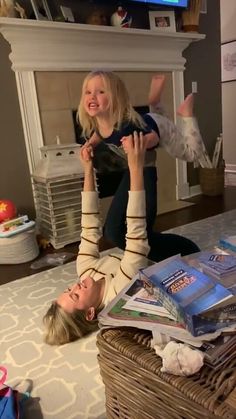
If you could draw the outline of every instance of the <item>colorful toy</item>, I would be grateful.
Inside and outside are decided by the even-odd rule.
[[[8,200],[0,200],[0,223],[4,221],[9,220],[15,217],[17,213],[17,211],[16,207],[12,201]]]
[[[0,237],[4,238],[5,237],[9,237],[27,230],[30,229],[35,226],[35,222],[29,220],[27,215],[25,215],[1,223],[0,226]]]

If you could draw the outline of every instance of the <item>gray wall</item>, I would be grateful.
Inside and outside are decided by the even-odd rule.
[[[0,98],[1,148],[0,191],[0,198],[7,198],[13,200],[21,213],[34,214],[34,209],[26,153],[14,74],[11,68],[9,58],[10,49],[6,41],[0,36],[0,89],[1,93]],[[185,94],[191,92],[191,81],[198,81],[198,93],[196,100],[195,112],[208,150],[211,154],[212,152],[216,138],[222,130],[220,73],[220,11],[219,0],[208,0],[208,12],[206,15],[202,14],[200,20],[200,32],[207,35],[206,40],[197,42],[188,47],[185,53],[188,63],[185,73]],[[198,171],[189,165],[188,172],[190,186],[198,184]]]
[[[184,75],[185,87],[185,94],[191,93],[191,85],[192,81],[197,81],[198,85],[198,93],[195,99],[195,113],[197,117],[202,135],[211,158],[217,136],[222,132],[222,110],[221,87],[221,66],[220,43],[220,0],[207,0],[207,14],[200,14],[200,25],[199,32],[206,34],[206,40],[193,43],[188,47],[184,53],[188,64]],[[191,185],[198,184],[198,170],[194,170],[192,164],[188,164],[188,173]]]
[[[10,199],[15,203],[19,214],[27,214],[34,217],[34,210],[33,199],[24,139],[22,124],[14,72],[11,69],[11,64],[9,58],[10,48],[8,43],[3,38],[0,34],[0,120],[1,134],[0,132],[1,144],[0,175],[0,199]]]

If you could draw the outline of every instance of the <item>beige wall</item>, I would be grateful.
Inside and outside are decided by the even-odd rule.
[[[87,73],[85,72],[36,72],[35,76],[44,140],[45,145],[56,143],[56,137],[59,136],[61,143],[71,143],[75,141],[75,136],[72,117],[72,110],[77,108],[79,102],[83,79]],[[175,159],[171,158],[164,150],[159,149],[157,154],[158,180],[158,211],[159,213],[171,203],[176,200],[176,168]],[[147,105],[148,92],[151,79],[153,72],[122,72],[116,72],[124,81],[128,89],[133,105],[138,106],[143,106]],[[166,73],[167,81],[162,97],[162,102],[169,115],[173,118],[173,90],[171,73]]]

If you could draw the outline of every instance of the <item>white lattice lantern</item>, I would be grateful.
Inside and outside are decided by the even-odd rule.
[[[32,177],[33,181],[34,195],[36,207],[37,220],[39,231],[56,249],[61,248],[67,244],[75,242],[80,240],[81,228],[81,193],[84,177],[83,168],[76,153],[80,146],[76,144],[70,144],[68,145],[57,145],[45,146],[40,149],[42,157]]]

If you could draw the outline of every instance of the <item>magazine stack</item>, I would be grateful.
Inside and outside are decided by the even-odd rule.
[[[207,274],[185,262],[181,257],[175,256],[159,263],[154,264],[145,269],[141,270],[122,292],[105,308],[101,312],[98,316],[100,327],[132,327],[151,330],[153,334],[160,333],[172,339],[189,344],[195,347],[201,347],[208,355],[208,362],[214,369],[226,361],[236,348],[236,293],[234,287],[223,286],[223,281]],[[206,252],[201,252],[206,259]]]

